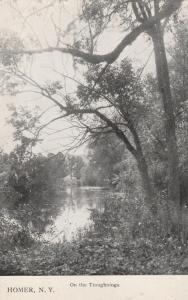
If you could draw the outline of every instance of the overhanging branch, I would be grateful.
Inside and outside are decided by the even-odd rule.
[[[155,24],[157,20],[162,20],[172,15],[175,11],[179,9],[184,0],[167,0],[159,12],[158,16],[151,17],[140,25],[135,28],[128,34],[123,38],[121,42],[117,45],[113,51],[102,55],[98,54],[94,54],[88,53],[78,49],[73,48],[69,46],[65,47],[49,47],[44,49],[30,50],[13,50],[1,49],[0,54],[12,55],[21,54],[27,54],[31,55],[35,54],[39,54],[47,52],[52,52],[57,51],[62,53],[66,53],[71,55],[82,59],[87,62],[94,64],[103,63],[101,62],[113,63],[119,56],[124,49],[129,45],[136,40],[136,39],[141,33],[145,32]]]

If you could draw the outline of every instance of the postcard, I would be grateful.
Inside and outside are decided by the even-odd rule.
[[[135,300],[139,299],[184,300],[188,292],[188,150],[188,6],[186,0],[31,0],[1,0],[0,5],[0,211],[0,295],[2,299],[82,299],[110,299]]]

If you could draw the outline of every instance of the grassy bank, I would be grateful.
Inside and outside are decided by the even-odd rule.
[[[65,241],[60,243],[52,244],[35,240],[26,248],[20,245],[8,244],[0,249],[0,275],[102,275],[155,274],[188,274],[188,262],[185,261],[188,256],[188,243],[179,241],[175,236],[171,236],[165,235],[163,230],[159,221],[153,222],[152,218],[147,218],[139,215],[139,209],[143,209],[142,204],[132,207],[120,198],[111,197],[106,202],[105,207],[103,212],[93,211],[91,215],[93,222],[93,226],[85,231],[78,237],[70,242]],[[130,219],[130,209],[134,210],[134,215]]]

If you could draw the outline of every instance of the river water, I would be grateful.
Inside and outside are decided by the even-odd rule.
[[[51,242],[56,242],[61,241],[64,239],[70,241],[86,228],[90,226],[92,223],[90,216],[92,209],[96,209],[101,210],[103,209],[103,201],[105,197],[106,191],[100,188],[86,187],[73,187],[71,188],[67,188],[64,196],[63,202],[64,204],[60,210],[54,222],[53,227],[50,226],[46,228],[46,232],[43,236],[45,239]]]

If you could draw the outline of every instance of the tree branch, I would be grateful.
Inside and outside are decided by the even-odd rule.
[[[115,134],[123,141],[127,148],[133,155],[134,156],[136,156],[137,153],[136,150],[125,135],[123,131],[113,122],[110,119],[100,112],[98,110],[90,108],[88,109],[76,109],[72,108],[71,111],[67,111],[68,116],[69,115],[76,114],[93,114],[97,116],[103,121],[110,127],[113,129]]]
[[[135,28],[128,34],[123,38],[121,42],[117,45],[113,51],[102,55],[98,54],[94,54],[88,53],[78,49],[73,48],[70,46],[64,47],[58,48],[60,47],[49,47],[44,49],[30,50],[13,50],[1,49],[0,54],[12,55],[23,54],[33,55],[34,54],[41,54],[47,52],[51,52],[56,51],[64,53],[71,54],[72,56],[80,58],[89,63],[96,64],[104,62],[109,63],[113,63],[119,56],[124,49],[129,45],[136,40],[136,39],[141,33],[145,32],[150,28],[158,21],[168,17],[172,15],[175,11],[179,9],[184,0],[167,0],[159,12],[158,16],[153,16],[143,23]]]

